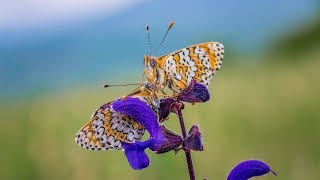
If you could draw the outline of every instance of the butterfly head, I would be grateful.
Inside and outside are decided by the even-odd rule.
[[[154,69],[156,68],[157,64],[157,58],[152,56],[144,56],[144,63],[145,69],[149,70]]]

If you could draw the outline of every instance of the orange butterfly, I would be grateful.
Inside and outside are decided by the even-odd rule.
[[[133,118],[129,116],[115,111],[112,106],[113,102],[108,103],[103,105],[96,110],[91,117],[89,122],[82,127],[77,133],[75,137],[76,143],[84,148],[91,150],[118,150],[122,149],[121,142],[131,142],[140,141],[143,136],[145,132],[145,128],[140,124]],[[138,98],[142,101],[148,104],[156,113],[159,105],[158,98],[153,94],[153,90],[152,85],[148,84],[141,86],[136,90],[132,93],[126,96]]]
[[[210,81],[214,75],[221,67],[224,54],[224,47],[221,43],[217,42],[207,42],[204,43],[193,45],[168,54],[160,57],[144,56],[144,60],[145,68],[143,74],[143,79],[146,74],[147,81],[153,84],[157,88],[161,90],[165,89],[166,87],[170,88],[173,92],[178,93],[191,83],[192,78],[197,82],[207,86],[209,85]],[[171,22],[167,31],[166,36],[169,30],[173,26],[173,22]],[[147,30],[148,32],[148,25]]]

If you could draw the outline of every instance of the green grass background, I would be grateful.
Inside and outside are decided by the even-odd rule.
[[[214,78],[210,87],[211,100],[206,103],[193,105],[188,104],[184,112],[187,129],[193,124],[198,124],[203,134],[204,146],[204,152],[192,152],[197,178],[218,179],[225,179],[229,171],[239,162],[248,159],[259,159],[268,163],[274,171],[278,172],[278,177],[268,175],[256,179],[288,179],[292,180],[311,179],[320,179],[320,146],[319,142],[320,112],[319,106],[320,98],[320,70],[319,53],[315,52],[299,58],[301,61],[290,62],[296,57],[284,57],[274,58],[270,61],[255,59],[258,63],[241,64],[241,58],[238,56],[238,64],[228,60],[226,56],[224,65]],[[2,179],[66,179],[70,180],[93,179],[188,179],[188,174],[184,154],[179,152],[176,156],[173,151],[159,156],[148,150],[151,163],[147,169],[140,171],[134,171],[129,165],[122,151],[108,151],[96,152],[83,149],[74,142],[74,135],[88,120],[91,114],[97,107],[118,97],[129,93],[133,87],[125,88],[104,89],[99,87],[89,87],[85,85],[81,88],[63,90],[52,93],[41,94],[10,101],[2,101],[0,105],[0,114],[2,119],[0,128],[1,138],[0,174]],[[180,134],[178,122],[175,116],[171,115],[169,120],[164,124],[169,128]]]

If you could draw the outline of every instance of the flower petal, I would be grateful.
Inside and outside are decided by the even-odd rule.
[[[148,105],[137,98],[127,97],[124,100],[120,99],[116,100],[113,104],[113,108],[114,110],[128,115],[132,117],[138,122],[143,125],[150,134],[151,137],[155,137],[158,135],[160,128],[156,118],[155,114],[152,110]]]
[[[140,170],[149,166],[149,159],[147,155],[144,151],[148,146],[150,143],[150,141],[141,142],[137,141],[134,143],[129,143],[121,142],[122,146],[125,150],[125,154],[131,167],[136,170]]]
[[[197,102],[205,102],[209,100],[210,99],[210,95],[208,90],[205,85],[200,84],[198,83],[194,80],[192,80],[188,86],[185,89],[180,92],[178,99],[179,100],[181,101],[194,103]]]
[[[259,176],[269,173],[270,171],[275,175],[277,174],[269,168],[271,167],[268,166],[268,165],[261,161],[255,160],[249,160],[242,162],[232,169],[227,178],[227,180],[246,180],[252,177]]]
[[[149,149],[153,151],[157,151],[167,139],[164,136],[160,130],[158,134],[156,137],[151,137],[148,139],[150,142],[150,144],[148,146]]]

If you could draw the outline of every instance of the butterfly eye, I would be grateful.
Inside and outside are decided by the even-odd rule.
[[[150,65],[152,68],[156,66],[156,61],[153,59],[150,60]]]

